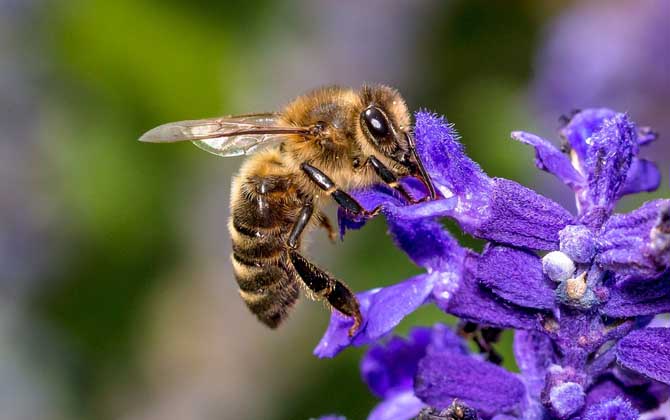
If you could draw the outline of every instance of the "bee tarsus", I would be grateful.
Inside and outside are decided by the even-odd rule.
[[[290,249],[289,253],[291,261],[294,267],[307,288],[314,294],[316,299],[325,299],[337,310],[343,314],[354,318],[354,323],[349,331],[349,335],[353,336],[361,324],[362,320],[358,302],[352,291],[342,282],[310,262],[298,252]]]

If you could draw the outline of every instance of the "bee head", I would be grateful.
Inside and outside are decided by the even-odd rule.
[[[407,135],[410,129],[410,119],[407,107],[403,99],[396,90],[386,86],[367,86],[362,89],[362,101],[363,108],[360,114],[360,126],[363,134],[368,143],[379,153],[402,165],[408,159],[410,152],[410,146]]]
[[[362,92],[363,107],[360,113],[360,126],[364,136],[369,144],[376,151],[396,163],[405,170],[406,174],[418,177],[424,182],[432,199],[436,198],[436,192],[425,169],[417,154],[411,132],[410,115],[404,100],[396,90],[383,85],[372,87],[363,87]]]

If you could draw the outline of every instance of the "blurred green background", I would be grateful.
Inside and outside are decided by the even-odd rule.
[[[228,261],[230,247],[226,229],[230,177],[242,162],[238,159],[218,159],[187,144],[157,146],[138,143],[135,138],[151,127],[169,121],[276,109],[310,87],[334,83],[358,87],[364,82],[384,82],[400,89],[412,109],[427,108],[447,116],[461,134],[468,152],[490,175],[507,177],[539,189],[572,209],[570,196],[555,180],[533,168],[531,150],[508,140],[511,129],[540,132],[555,140],[558,116],[576,107],[606,105],[630,112],[638,122],[663,129],[668,113],[667,78],[667,55],[661,58],[661,77],[648,96],[635,80],[648,79],[645,66],[629,66],[622,86],[614,75],[603,89],[582,99],[559,98],[552,71],[576,79],[605,75],[586,71],[598,64],[576,61],[550,45],[579,48],[580,42],[560,41],[565,22],[597,9],[630,17],[631,2],[599,2],[373,1],[367,3],[299,0],[287,1],[133,0],[70,2],[0,0],[0,139],[0,220],[1,306],[0,315],[0,419],[245,419],[296,420],[333,412],[363,420],[376,401],[359,378],[358,365],[363,349],[349,349],[333,360],[317,360],[311,353],[328,321],[328,310],[303,298],[285,326],[273,332],[258,324],[239,299]],[[377,220],[334,246],[316,232],[308,253],[358,291],[393,283],[419,272],[385,235],[384,220]],[[668,196],[668,142],[660,141],[653,157],[664,165],[663,188],[657,193],[624,200],[624,211],[653,196]],[[448,318],[433,308],[424,308],[402,323],[398,331]],[[499,346],[511,368],[508,335]],[[472,238],[460,237],[464,244],[479,246]],[[615,60],[640,60],[622,53]],[[652,11],[661,2],[648,1]]]

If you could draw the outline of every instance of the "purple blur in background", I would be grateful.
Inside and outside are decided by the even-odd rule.
[[[670,94],[670,2],[663,0],[622,0],[612,1],[590,0],[575,3],[555,19],[546,29],[544,43],[540,46],[536,60],[536,75],[531,87],[531,94],[546,125],[550,128],[555,128],[557,115],[569,113],[573,110],[605,106],[629,113],[632,119],[654,127],[663,138],[647,150],[646,156],[655,156],[665,177],[670,171]],[[668,192],[667,181],[661,190]]]

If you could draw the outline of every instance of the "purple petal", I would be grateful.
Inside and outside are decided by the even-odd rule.
[[[415,136],[417,152],[434,184],[441,196],[454,201],[450,210],[441,212],[440,216],[448,216],[456,219],[463,228],[469,232],[475,230],[489,215],[488,209],[493,180],[486,175],[477,164],[464,153],[463,147],[451,125],[443,117],[424,111],[416,112]]]
[[[359,230],[367,223],[368,219],[364,218],[360,218],[354,217],[345,211],[341,208],[338,208],[337,213],[339,232],[340,239],[343,240],[345,233],[349,230]]]
[[[660,185],[661,179],[661,175],[657,165],[649,160],[634,158],[631,163],[626,180],[621,190],[620,194],[622,195],[639,193],[640,192],[651,192],[656,190]]]
[[[617,356],[619,363],[627,368],[642,374],[652,379],[662,382],[666,384],[670,384],[670,328],[648,328],[632,332],[618,343],[617,350]]]
[[[331,358],[350,345],[356,345],[358,346],[368,344],[368,337],[360,331],[366,326],[364,324],[354,337],[349,337],[348,332],[353,324],[353,320],[349,317],[345,316],[337,311],[333,310],[331,314],[329,326],[317,346],[313,352],[318,358]],[[367,312],[371,304],[373,296],[377,294],[381,290],[380,288],[356,294],[359,302],[359,307],[364,320],[367,320]]]
[[[479,282],[491,290],[497,295],[510,302],[523,307],[539,309],[550,309],[554,307],[555,293],[551,281],[544,277],[541,260],[533,253],[503,246],[493,246],[487,248],[479,260],[476,276]]]
[[[549,142],[535,135],[521,131],[516,131],[511,133],[511,138],[535,147],[536,157],[535,163],[538,168],[546,171],[554,175],[561,181],[568,186],[574,189],[582,185],[585,181],[584,177],[576,171],[572,165],[568,156],[557,149]]]
[[[658,276],[670,267],[670,199],[649,201],[636,210],[627,214],[615,214],[604,224],[599,240],[599,252],[595,261],[604,268],[615,272],[620,276],[627,276],[643,278],[654,278]]]
[[[476,206],[479,201],[485,203],[491,179],[483,172],[479,166],[464,153],[463,146],[458,140],[458,136],[452,126],[442,117],[426,111],[420,111],[415,114],[415,126],[416,150],[435,186],[443,197],[447,198],[455,195],[461,197],[468,197],[469,204]]]
[[[605,108],[600,108],[596,109],[587,109],[579,112],[573,116],[568,124],[561,129],[561,136],[565,138],[576,153],[580,161],[584,161],[587,155],[587,151],[589,147],[588,141],[596,132],[600,131],[605,120],[613,118],[617,113],[613,110]]]
[[[573,220],[573,216],[559,205],[527,188],[509,180],[488,178],[474,162],[466,156],[451,127],[443,118],[427,112],[418,112],[415,130],[418,152],[433,182],[443,198],[414,205],[407,205],[387,187],[379,186],[352,193],[367,210],[381,205],[389,223],[399,225],[406,233],[422,226],[409,223],[440,217],[450,217],[456,220],[465,231],[478,237],[512,245],[541,249],[555,249],[558,245],[558,231]],[[436,253],[410,252],[416,247],[415,243],[403,247],[418,264],[434,268]],[[341,230],[360,228],[365,221],[350,215],[343,211],[338,212]],[[423,232],[438,232],[435,223],[428,228],[422,228]],[[402,235],[396,235],[402,247],[405,241]],[[431,249],[428,244],[422,249]]]
[[[514,337],[514,354],[516,362],[522,374],[522,378],[526,384],[529,394],[539,400],[540,394],[544,387],[547,369],[553,364],[555,356],[552,343],[548,336],[538,331],[532,331],[516,330]]]
[[[350,191],[351,195],[367,210],[371,211],[377,207],[382,206],[384,214],[392,219],[403,219],[416,220],[454,215],[458,201],[454,198],[442,198],[411,205],[400,198],[396,192],[386,185],[376,184],[369,188]],[[349,229],[359,229],[368,221],[365,217],[352,214],[340,207],[338,211],[338,219],[341,237]],[[424,196],[424,192],[416,192],[425,188],[414,178],[408,177],[401,180],[402,183],[412,196]]]
[[[424,231],[438,232],[437,228],[421,229],[420,225],[411,225],[425,218],[450,217],[458,221],[463,230],[477,237],[515,246],[522,246],[537,249],[557,249],[559,240],[558,232],[573,221],[572,215],[557,203],[515,182],[500,178],[492,179],[492,188],[486,205],[477,206],[478,201],[473,202],[454,197],[408,206],[400,206],[388,205],[384,211],[390,224],[404,224],[403,230],[409,232],[420,229]],[[416,243],[405,245],[400,244],[412,256],[411,251],[416,247]],[[446,242],[453,242],[453,239],[445,239]],[[423,248],[432,248],[424,244]],[[439,234],[446,237],[448,233]],[[455,248],[452,244],[448,247]],[[431,264],[421,264],[427,266]]]
[[[536,327],[536,316],[534,311],[522,308],[509,303],[498,297],[478,283],[475,276],[477,264],[477,256],[469,253],[465,260],[463,274],[456,290],[443,296],[441,287],[436,286],[433,291],[433,298],[438,306],[449,313],[463,319],[486,325],[507,328],[532,329]]]
[[[651,127],[648,126],[638,127],[638,144],[642,146],[642,145],[646,145],[655,141],[658,139],[658,133],[654,131]]]
[[[389,230],[397,246],[403,250],[417,265],[434,270],[455,271],[461,266],[465,251],[444,227],[433,218],[427,219],[411,219],[402,217],[401,209],[389,208],[386,213]],[[439,200],[429,204],[440,204],[446,200]]]
[[[397,246],[405,251],[408,255],[417,265],[435,270],[450,270],[459,265],[464,255],[464,250],[445,228],[435,219],[440,216],[445,216],[452,213],[456,199],[441,199],[410,206],[406,205],[385,186],[376,186],[370,189],[353,192],[354,197],[367,209],[371,210],[379,205],[383,205],[383,212],[386,217],[390,232]],[[361,227],[366,221],[339,209],[338,218],[342,235],[348,229],[355,229]]]
[[[495,178],[490,208],[490,216],[473,232],[475,236],[486,239],[515,246],[546,250],[557,249],[559,244],[558,232],[573,221],[572,215],[557,203],[515,182],[500,178]]]
[[[426,349],[426,353],[430,354],[442,352],[447,352],[461,354],[465,355],[469,353],[467,345],[464,341],[463,338],[456,334],[449,326],[440,323],[433,325],[431,332],[431,339]]]
[[[420,399],[415,396],[412,390],[408,390],[393,395],[383,401],[374,408],[366,420],[409,420],[418,415],[422,408],[426,406]]]
[[[491,417],[496,414],[513,413],[521,408],[525,395],[524,385],[514,375],[502,368],[491,363],[479,360],[469,356],[447,353],[437,353],[428,355],[420,362],[415,381],[415,394],[429,405],[434,407],[445,408],[456,398],[478,411],[482,417]]]
[[[368,350],[361,362],[361,374],[373,393],[382,398],[387,398],[391,395],[399,392],[413,389],[413,383],[419,361],[429,352],[445,351],[461,354],[467,354],[467,348],[462,338],[457,335],[449,328],[439,323],[432,328],[424,327],[413,328],[407,338],[393,337],[384,345],[375,345]]]
[[[663,313],[670,312],[670,272],[668,274],[655,280],[642,282],[638,281],[632,281],[613,286],[610,290],[610,294],[609,299],[601,309],[601,313],[613,317],[621,318],[628,317],[652,315]]]
[[[462,204],[457,197],[451,197],[427,201],[417,204],[401,206],[387,206],[385,213],[388,218],[394,219],[417,220],[429,218],[446,217],[463,218],[462,213],[463,211]]]
[[[591,361],[586,368],[586,372],[590,377],[595,378],[607,372],[616,361],[616,348],[612,346],[599,352]],[[614,335],[620,337],[624,336],[630,331],[621,331],[619,332],[615,332]],[[611,340],[617,340],[617,338],[610,337]],[[633,324],[632,329],[638,325]]]
[[[373,296],[368,312],[367,321],[363,332],[371,340],[376,340],[392,330],[404,317],[413,312],[420,306],[425,303],[432,290],[434,284],[440,277],[433,274],[422,274],[409,279],[403,282],[381,289],[378,293]]]
[[[332,311],[329,327],[315,349],[314,354],[321,358],[328,357],[333,357],[345,348],[351,345],[358,346],[369,344],[389,332],[406,316],[415,310],[426,301],[432,290],[434,282],[442,279],[436,274],[421,274],[405,281],[385,288],[371,290],[357,295],[363,320],[363,324],[355,336],[351,339],[348,334],[348,330],[353,324],[353,320],[349,317],[344,316],[337,311]]]
[[[655,381],[651,381],[645,388],[643,392],[631,391],[633,392],[627,391],[633,395],[629,399],[636,404],[639,400],[640,409],[652,410],[657,408],[662,404],[667,403],[670,398],[670,388],[668,385]],[[646,398],[643,401],[641,397]]]
[[[633,408],[630,402],[619,397],[615,398],[616,399],[601,402],[590,407],[586,412],[582,420],[637,420],[639,417],[639,412]]]
[[[402,201],[395,195],[392,189],[384,185],[379,184],[366,189],[361,189],[349,192],[366,210],[371,210],[380,205],[402,205]],[[347,230],[356,230],[365,225],[367,219],[362,217],[356,216],[338,206],[338,222],[340,229],[340,237],[343,237]]]
[[[427,328],[414,328],[407,339],[395,336],[383,345],[375,345],[368,350],[361,361],[360,369],[362,377],[372,392],[380,398],[384,398],[390,394],[405,390],[412,390],[414,377],[420,359],[425,356],[427,347],[430,341],[431,330]]]
[[[634,408],[641,412],[649,411],[658,408],[660,404],[667,400],[670,392],[670,388],[666,385],[653,381],[646,381],[638,385],[626,386],[612,375],[608,374],[601,378],[596,385],[592,386],[588,393],[586,403],[587,407],[622,396],[630,402]]]
[[[613,118],[603,120],[601,129],[588,139],[585,159],[581,161],[583,171],[588,180],[588,188],[577,194],[583,221],[592,226],[599,226],[612,211],[617,201],[621,196],[620,191],[626,181],[633,157],[637,154],[638,147],[635,127],[625,114],[616,114]]]
[[[349,192],[365,209],[370,211],[379,206],[383,207],[386,214],[390,208],[396,213],[404,210],[403,216],[415,219],[443,216],[455,207],[454,200],[439,199],[410,206],[396,191],[383,184],[377,184],[367,188],[354,190]],[[338,220],[340,227],[340,236],[343,237],[347,229],[359,229],[367,222],[367,218],[355,215],[339,207],[338,212]],[[424,197],[427,193],[423,184],[417,179],[410,177],[404,177],[400,182],[411,195],[416,198]]]

